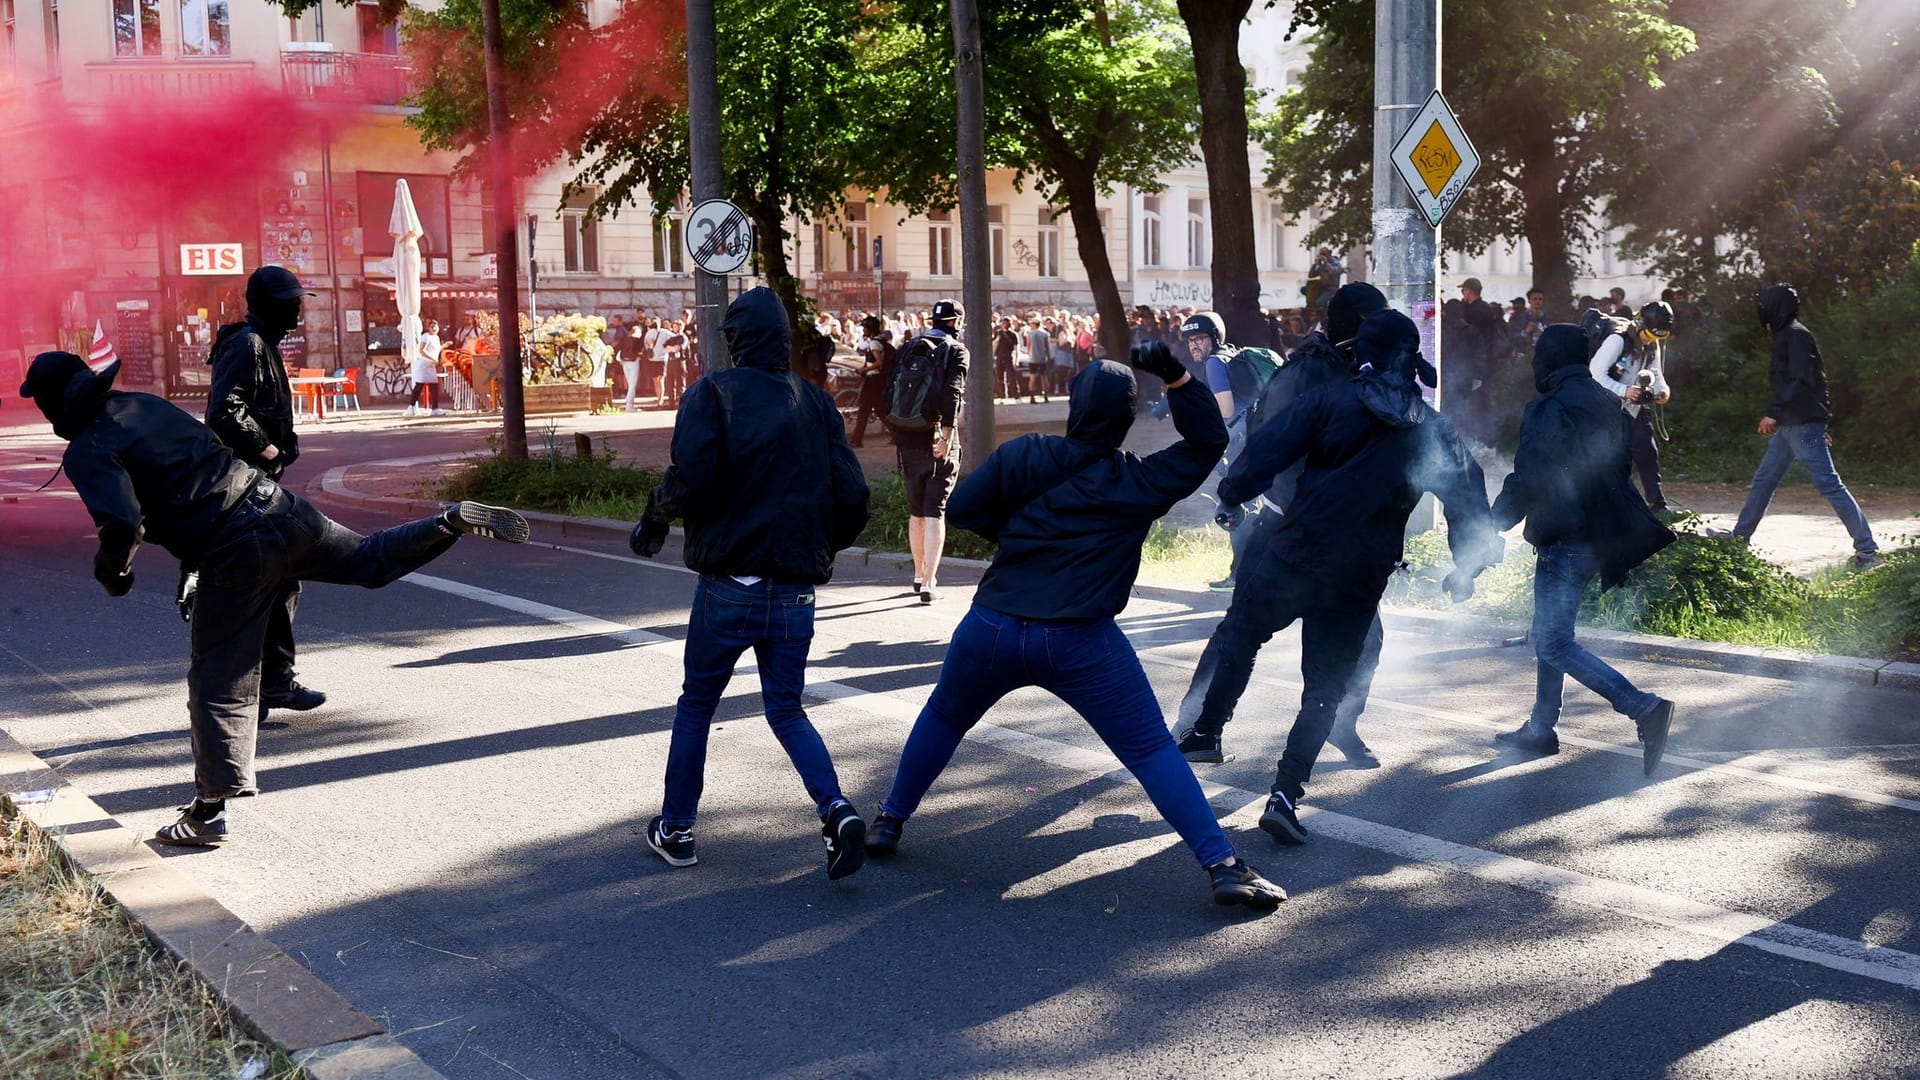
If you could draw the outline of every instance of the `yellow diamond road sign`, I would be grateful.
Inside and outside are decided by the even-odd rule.
[[[1435,90],[1409,127],[1395,144],[1391,156],[1394,166],[1431,225],[1437,228],[1465,190],[1480,163],[1480,158],[1439,91]]]

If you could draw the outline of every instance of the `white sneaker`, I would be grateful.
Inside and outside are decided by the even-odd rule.
[[[416,415],[416,408],[410,404],[402,413],[403,417],[412,417]]]
[[[448,415],[447,411],[442,409],[432,409],[428,415],[436,417]]]

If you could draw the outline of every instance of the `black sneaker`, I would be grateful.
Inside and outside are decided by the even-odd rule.
[[[1557,734],[1551,731],[1540,731],[1529,721],[1514,731],[1498,733],[1494,737],[1495,743],[1501,747],[1519,750],[1544,756],[1557,755],[1560,749]]]
[[[866,829],[865,850],[868,855],[879,857],[889,857],[897,853],[905,821],[881,811]]]
[[[1270,910],[1288,898],[1283,888],[1265,879],[1256,868],[1241,858],[1235,858],[1232,862],[1217,864],[1207,869],[1212,882],[1214,903],[1221,906],[1243,906]]]
[[[1234,760],[1234,755],[1225,754],[1222,747],[1223,732],[1202,733],[1193,728],[1189,728],[1176,735],[1177,747],[1186,760],[1193,763],[1221,764]]]
[[[443,524],[456,533],[476,535],[515,544],[525,543],[530,538],[530,528],[525,518],[515,510],[472,501],[464,501],[451,505],[442,515]]]
[[[866,847],[866,825],[849,802],[840,801],[831,808],[823,823],[822,830],[828,852],[827,865],[829,880],[835,880],[849,876],[859,870],[864,863]]]
[[[1662,758],[1667,742],[1675,706],[1673,701],[1663,698],[1649,715],[1636,722],[1636,728],[1643,743],[1643,765],[1644,775],[1651,776]]]
[[[922,604],[932,604],[941,597],[941,593],[933,585],[929,584],[922,587],[919,591],[919,597]]]
[[[1266,808],[1259,821],[1260,827],[1281,843],[1299,845],[1310,843],[1309,835],[1297,817],[1296,800],[1280,791],[1272,791],[1270,795]]]
[[[1329,738],[1328,742],[1341,752],[1349,765],[1356,769],[1376,769],[1381,767],[1381,762],[1371,749],[1358,735],[1354,734],[1350,737],[1341,736]]]
[[[172,846],[188,846],[209,847],[222,845],[228,837],[228,818],[224,806],[205,821],[193,815],[199,805],[197,801],[181,809],[180,817],[175,822],[156,831],[154,839],[159,843]]]
[[[323,705],[327,699],[324,693],[304,686],[296,681],[290,681],[286,686],[262,691],[261,703],[265,708],[298,711],[308,711]]]
[[[1229,577],[1217,581],[1211,582],[1208,587],[1210,591],[1217,592],[1231,592],[1235,590],[1236,583],[1234,578]]]
[[[925,587],[924,581],[919,578],[915,578],[912,583],[912,592],[917,595],[924,591]]]
[[[660,857],[670,865],[677,867],[691,867],[698,863],[696,844],[690,828],[668,830],[663,827],[663,817],[655,816],[648,825],[647,835],[648,846]]]

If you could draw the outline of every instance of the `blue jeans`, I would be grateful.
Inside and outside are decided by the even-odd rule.
[[[1661,700],[1656,695],[1638,690],[1625,676],[1575,642],[1574,630],[1577,614],[1588,584],[1598,575],[1598,565],[1590,543],[1560,543],[1543,546],[1537,557],[1534,585],[1534,612],[1530,635],[1537,655],[1536,699],[1529,722],[1538,729],[1551,732],[1557,723],[1562,707],[1565,674],[1605,699],[1618,712],[1637,720],[1651,713]]]
[[[696,588],[684,653],[685,680],[676,710],[666,768],[663,827],[691,828],[702,792],[710,726],[716,707],[730,680],[739,657],[751,647],[759,668],[764,712],[769,725],[798,771],[821,816],[843,795],[827,748],[801,706],[806,660],[814,629],[815,589],[812,585],[780,584],[765,580],[749,586],[725,577],[703,576]]]
[[[959,625],[949,646],[938,683],[910,733],[882,811],[903,821],[911,816],[964,737],[994,703],[1013,690],[1034,685],[1050,691],[1079,713],[1140,782],[1157,809],[1187,844],[1204,868],[1232,859],[1235,853],[1187,763],[1176,748],[1150,685],[1130,643],[1111,618],[1069,621],[1028,620],[974,605]]]
[[[1742,538],[1751,538],[1765,513],[1776,489],[1792,461],[1798,460],[1807,472],[1816,491],[1826,498],[1849,533],[1857,556],[1877,553],[1878,546],[1863,512],[1836,472],[1826,440],[1827,425],[1822,420],[1781,426],[1769,440],[1767,449],[1756,471],[1746,500],[1733,531]]]

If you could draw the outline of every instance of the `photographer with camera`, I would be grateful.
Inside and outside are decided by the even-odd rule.
[[[1658,442],[1664,433],[1656,407],[1667,404],[1671,391],[1664,374],[1664,344],[1673,331],[1673,311],[1664,301],[1653,301],[1641,307],[1636,320],[1629,321],[1589,312],[1587,322],[1599,324],[1606,336],[1590,358],[1589,369],[1595,380],[1622,398],[1624,410],[1631,419],[1629,443],[1633,462],[1648,506],[1659,512],[1668,509],[1660,482]]]

